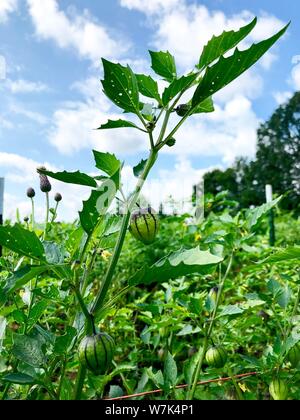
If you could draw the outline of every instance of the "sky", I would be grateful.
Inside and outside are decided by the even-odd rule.
[[[241,47],[246,47],[274,34],[291,20],[291,25],[287,33],[259,63],[224,90],[214,96],[215,113],[193,116],[176,135],[177,142],[175,148],[163,150],[144,192],[154,201],[154,207],[171,195],[177,200],[190,195],[193,184],[198,183],[204,172],[216,168],[227,168],[239,156],[253,157],[255,153],[256,131],[260,123],[269,118],[278,105],[286,101],[296,90],[300,90],[300,3],[294,0],[168,0],[0,0],[0,177],[5,177],[5,218],[14,218],[17,207],[22,218],[30,213],[30,204],[26,196],[27,187],[34,187],[37,191],[37,218],[44,218],[43,195],[38,190],[37,167],[43,165],[52,170],[79,170],[95,174],[92,149],[114,153],[124,162],[123,179],[125,191],[130,191],[134,184],[132,167],[147,156],[148,144],[142,133],[129,129],[97,131],[96,127],[110,119],[119,118],[123,112],[110,103],[103,93],[100,81],[102,76],[101,57],[124,64],[128,63],[135,72],[153,75],[150,65],[148,50],[168,50],[175,56],[178,69],[182,74],[192,69],[199,59],[203,47],[214,34],[218,35],[224,30],[238,29],[257,16],[258,25]],[[88,188],[53,182],[53,195],[58,191],[62,193],[63,199],[59,216],[65,220],[73,220],[90,192]],[[176,123],[175,116],[170,123]]]

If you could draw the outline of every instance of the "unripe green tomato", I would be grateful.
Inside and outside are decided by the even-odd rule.
[[[270,394],[274,400],[286,400],[288,395],[288,388],[285,382],[281,379],[273,379],[269,386],[269,390]]]
[[[138,240],[142,242],[147,245],[151,244],[155,239],[159,226],[159,221],[157,216],[154,210],[150,207],[146,209],[140,209],[132,215],[129,230],[134,237]]]
[[[82,365],[92,372],[96,375],[103,375],[110,366],[113,359],[114,354],[115,350],[115,345],[113,340],[108,334],[104,333],[101,333],[90,336],[85,336],[79,345],[79,359]]]
[[[300,361],[300,346],[297,344],[291,348],[288,353],[287,356],[288,361],[290,362],[292,367],[295,368],[297,367]]]
[[[218,368],[222,368],[226,363],[227,359],[227,354],[223,347],[212,347],[206,352],[206,356],[205,356],[207,364],[212,367]]]

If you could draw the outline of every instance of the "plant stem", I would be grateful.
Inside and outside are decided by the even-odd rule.
[[[57,211],[59,203],[60,202],[57,202],[55,207],[54,212],[52,216],[50,224],[51,222],[52,224],[55,220],[57,215]]]
[[[245,400],[245,399],[241,390],[232,372],[230,368],[228,368],[228,375],[231,379],[235,388],[238,398],[238,400]]]
[[[204,337],[203,347],[199,349],[198,356],[199,360],[198,360],[196,369],[193,378],[190,389],[189,388],[188,393],[187,400],[193,400],[196,389],[198,380],[202,367],[205,355],[207,351],[208,345],[209,340],[212,332],[221,298],[224,287],[225,282],[227,278],[231,268],[233,260],[233,252],[230,257],[228,265],[225,273],[219,284],[219,288],[215,306],[212,317],[210,321],[209,326],[205,333],[205,339]]]
[[[76,383],[74,396],[74,400],[81,400],[81,395],[86,373],[86,369],[84,366],[80,365],[77,377],[77,381]]]
[[[124,242],[132,210],[140,194],[142,188],[147,177],[157,158],[157,153],[155,150],[151,150],[150,154],[143,172],[139,180],[134,193],[128,205],[126,210],[126,214],[123,216],[123,220],[118,239],[106,275],[103,281],[99,292],[92,309],[91,313],[95,316],[103,304],[108,290],[111,284],[114,272],[119,259]]]
[[[46,238],[47,231],[47,227],[49,220],[49,194],[48,192],[44,193],[46,194],[46,212],[45,225],[43,239],[44,241]]]
[[[31,219],[32,231],[34,231],[35,225],[35,213],[34,200],[35,199],[31,198],[31,202],[32,210]]]

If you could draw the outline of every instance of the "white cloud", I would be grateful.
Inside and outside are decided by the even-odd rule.
[[[119,119],[121,115],[111,110],[111,105],[107,98],[102,94],[100,94],[100,81],[96,78],[91,78],[84,82],[78,82],[72,86],[84,95],[83,101],[64,103],[62,107],[55,112],[53,118],[53,126],[50,133],[49,138],[50,143],[57,148],[60,153],[67,155],[71,155],[84,149],[91,148],[114,153],[121,153],[129,155],[145,150],[146,146],[143,134],[137,130],[132,129],[104,130],[94,130],[102,124],[106,123],[108,119]]]
[[[59,9],[59,3],[55,0],[27,0],[30,14],[37,34],[41,39],[52,40],[61,48],[70,48],[76,51],[80,57],[86,58],[91,60],[95,63],[99,61],[102,56],[109,57],[120,55],[129,48],[128,40],[124,40],[124,35],[119,41],[111,36],[108,29],[94,20],[87,10],[80,14],[73,10],[69,9],[69,14]]]
[[[199,157],[203,156],[218,157],[226,165],[232,164],[236,157],[244,155],[247,156],[253,156],[255,152],[256,140],[256,131],[259,124],[259,121],[253,110],[251,101],[244,96],[237,95],[223,105],[216,105],[216,109],[214,113],[194,117],[187,121],[184,127],[180,129],[175,136],[177,140],[176,147],[169,149],[163,149],[163,153],[189,157]]]
[[[292,70],[291,79],[292,77],[292,83],[293,87],[297,90],[300,90],[300,63],[296,65],[295,65],[293,69]]]
[[[18,5],[18,0],[1,0],[0,5],[0,22],[4,22],[8,19],[8,15],[16,10]]]
[[[286,103],[292,96],[293,95],[291,91],[286,91],[280,92],[278,91],[273,93],[273,96],[278,105],[280,105]]]
[[[40,82],[34,82],[22,79],[17,79],[19,80],[7,80],[6,84],[8,88],[13,94],[24,93],[38,93],[43,92],[48,90],[48,87],[44,84]]]
[[[152,0],[148,1],[142,0],[120,0],[121,7],[125,7],[131,10],[136,10],[146,14],[150,15],[163,12],[171,9],[178,6],[183,3],[183,0]]]
[[[24,116],[26,118],[31,120],[36,123],[40,125],[46,125],[49,121],[47,117],[39,112],[33,111],[27,108],[23,105],[16,103],[11,103],[9,107],[10,112],[15,114],[18,115]]]

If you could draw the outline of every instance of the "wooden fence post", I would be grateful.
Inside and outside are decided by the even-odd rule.
[[[274,215],[274,211],[272,208],[269,213],[269,243],[272,248],[275,244],[276,239],[275,230]],[[272,185],[269,185],[269,184],[265,186],[266,196],[266,202],[268,203],[272,202],[273,198],[273,194]]]

